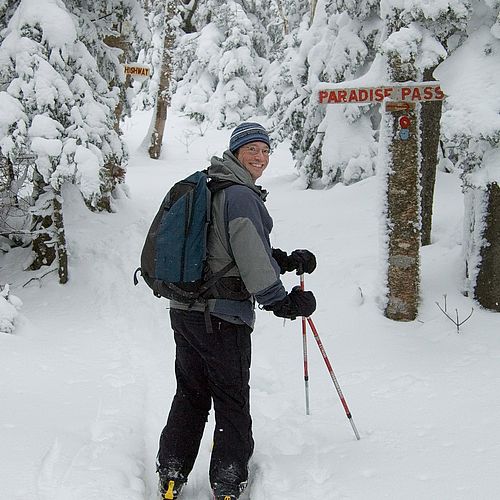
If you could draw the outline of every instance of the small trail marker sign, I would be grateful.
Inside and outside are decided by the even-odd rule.
[[[396,112],[401,111],[406,112],[415,108],[415,102],[410,102],[392,101],[386,100],[385,103],[385,111],[390,112]]]
[[[129,64],[124,64],[124,72],[126,76],[130,76],[137,79],[145,79],[150,77],[151,75],[150,67],[149,66],[136,63]]]

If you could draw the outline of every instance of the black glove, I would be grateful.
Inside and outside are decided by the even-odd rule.
[[[316,266],[316,259],[313,253],[305,249],[298,249],[291,252],[290,258],[294,263],[294,267],[297,271],[297,275],[305,273],[311,273],[315,270]]]
[[[276,316],[294,320],[299,316],[309,317],[316,309],[316,301],[312,291],[305,291],[301,290],[300,286],[295,286],[286,296],[284,299],[276,303],[265,306],[262,308],[268,311],[272,311]]]
[[[272,256],[279,265],[281,274],[296,270],[298,275],[304,273],[312,273],[316,267],[316,258],[310,251],[303,249],[294,250],[291,255],[287,255],[287,253],[279,249],[272,249]]]
[[[295,270],[294,262],[292,262],[291,258],[285,252],[280,249],[276,249],[272,248],[272,256],[278,264],[280,268],[280,274],[291,271]]]

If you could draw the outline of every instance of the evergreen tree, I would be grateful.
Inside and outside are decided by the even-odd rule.
[[[184,63],[180,66],[188,71],[182,77],[177,69],[178,81],[172,103],[174,107],[199,121],[208,120],[218,127],[234,125],[256,113],[260,104],[260,96],[259,91],[262,73],[266,66],[266,61],[259,56],[254,46],[252,37],[254,26],[241,4],[235,1],[209,0],[201,5],[193,19],[195,25],[202,26],[196,34],[187,34],[178,43],[184,47],[177,55],[177,59],[192,55],[188,65]]]
[[[18,5],[20,0],[0,0],[0,26],[5,27],[8,23],[10,19]],[[2,34],[0,32],[0,39],[2,38]]]
[[[350,183],[372,174],[376,148],[370,107],[358,108],[342,107],[327,110],[318,104],[315,90],[319,82],[339,82],[353,79],[363,74],[375,56],[381,22],[377,16],[377,1],[348,2],[338,1],[318,1],[314,9],[314,17],[309,19],[307,15],[289,40],[289,47],[285,52],[280,76],[272,82],[279,94],[265,101],[269,114],[273,115],[277,138],[291,138],[291,149],[297,167],[307,186],[311,186],[319,179],[324,186],[340,181]],[[294,49],[293,42],[300,40],[298,48]],[[348,137],[347,141],[338,138]]]
[[[124,76],[123,64],[136,61],[140,50],[149,42],[151,35],[139,0],[99,0],[95,1],[85,0],[67,0],[68,9],[75,15],[79,23],[79,36],[97,62],[98,71],[108,84],[110,90],[118,90],[119,96],[115,109],[115,131],[120,134],[120,123],[126,116],[130,115],[133,96],[131,76]],[[120,165],[119,158],[115,158],[110,164],[109,169],[116,169],[122,181],[125,169],[126,160]]]
[[[111,75],[122,74],[116,59],[107,56],[117,52],[102,46],[102,27],[92,24],[93,16],[104,12],[104,3],[100,5],[93,4],[96,10],[86,10],[89,4],[82,2],[67,3],[75,10],[71,12],[58,0],[45,0],[42,9],[36,0],[21,0],[10,20],[0,47],[0,81],[4,82],[0,100],[9,103],[11,112],[0,117],[0,148],[6,164],[16,165],[20,155],[34,155],[34,170],[25,189],[31,191],[32,204],[33,257],[31,268],[49,265],[58,257],[60,281],[67,281],[66,257],[61,189],[65,182],[76,183],[90,209],[99,210],[112,208],[112,191],[123,178],[126,153],[119,135],[115,113],[119,99],[120,89],[112,85]],[[114,2],[116,7],[124,6],[125,2]]]
[[[500,177],[497,172],[500,159],[500,91],[498,85],[500,42],[500,3],[494,0],[476,1],[471,7],[472,13],[467,31],[469,36],[436,71],[448,94],[442,121],[444,146],[461,173],[465,202],[464,227],[465,293],[478,300],[482,306],[500,312]],[[464,72],[464,60],[469,64]]]
[[[307,30],[310,21],[309,10],[309,5],[308,1],[291,2],[287,0],[277,0],[273,2],[282,30],[281,41],[278,45],[275,55],[264,75],[263,82],[265,86],[265,96],[263,104],[271,122],[271,126],[274,130],[274,137],[279,140],[292,136],[295,129],[294,125],[303,114],[300,110],[301,104],[306,94],[303,89],[307,82],[305,67],[306,63],[303,57],[299,58],[298,52],[301,40]]]

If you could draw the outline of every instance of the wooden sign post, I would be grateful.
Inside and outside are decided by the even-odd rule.
[[[384,118],[382,122],[386,136],[386,150],[382,152],[387,157],[386,218],[386,228],[388,239],[387,294],[386,317],[399,321],[410,321],[416,319],[418,304],[420,232],[420,168],[419,162],[420,150],[419,102],[443,100],[445,96],[438,82],[407,82],[375,87],[345,88],[325,88],[318,91],[318,100],[320,104],[351,104],[384,103]]]

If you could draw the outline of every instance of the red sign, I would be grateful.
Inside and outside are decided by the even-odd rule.
[[[410,127],[411,123],[410,117],[409,119],[406,115],[399,118],[399,123],[401,127],[401,128],[405,129]]]
[[[354,88],[340,88],[319,90],[318,97],[320,104],[344,104],[351,103],[360,104],[372,102],[382,102],[384,99],[404,102],[433,101],[438,100],[443,100],[445,96],[440,87],[439,82],[418,82],[420,83],[396,84],[389,86]]]

